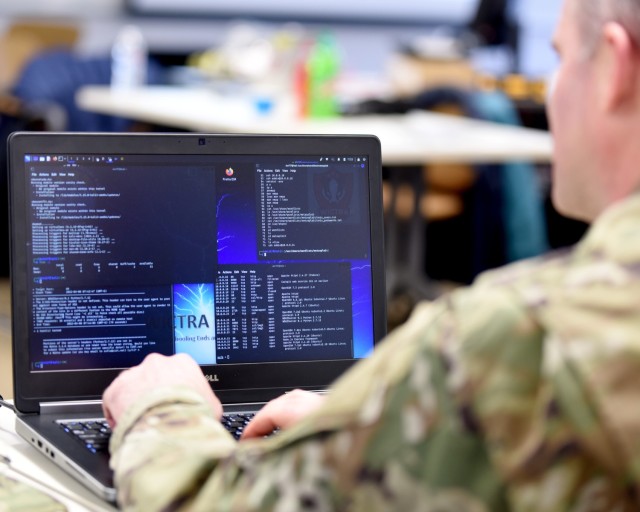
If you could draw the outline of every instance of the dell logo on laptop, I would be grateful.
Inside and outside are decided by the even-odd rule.
[[[205,374],[205,379],[209,382],[219,382],[219,379],[217,374]]]

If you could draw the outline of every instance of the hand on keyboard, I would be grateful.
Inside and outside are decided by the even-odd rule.
[[[245,439],[260,437],[271,434],[275,429],[285,429],[290,427],[319,408],[322,404],[325,397],[313,392],[299,390],[295,390],[271,401],[264,406],[246,426],[240,438]]]
[[[183,353],[170,356],[165,356],[158,354],[149,354],[141,364],[123,371],[111,384],[105,391],[103,397],[103,410],[110,427],[114,428],[122,414],[139,399],[146,394],[162,386],[177,386],[188,387],[200,394],[211,406],[217,419],[222,416],[222,405],[211,389],[197,363],[188,355]]]

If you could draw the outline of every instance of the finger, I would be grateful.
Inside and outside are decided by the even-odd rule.
[[[121,408],[121,404],[119,402],[119,391],[122,386],[121,382],[123,378],[119,377],[111,383],[103,393],[102,402],[102,407],[105,418],[112,430],[116,426],[118,417],[120,416],[119,412]]]
[[[263,437],[271,433],[281,425],[277,424],[276,418],[278,417],[274,413],[274,407],[277,405],[272,401],[263,407],[254,417],[245,428],[240,439],[242,440],[260,437]]]
[[[256,415],[245,428],[241,436],[241,440],[263,437],[269,434],[275,430],[277,426],[272,417],[271,417],[264,413]]]
[[[276,429],[286,429],[296,423],[301,419],[317,409],[322,403],[324,399],[322,396],[307,391],[295,390],[271,401],[264,406],[247,426],[241,439],[246,439],[268,435]]]
[[[103,407],[103,410],[105,418],[111,430],[115,429],[117,423],[111,414],[109,409]]]

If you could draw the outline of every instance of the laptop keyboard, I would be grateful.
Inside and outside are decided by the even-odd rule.
[[[108,451],[108,445],[111,434],[111,430],[105,419],[101,418],[96,419],[78,420],[60,420],[57,422],[65,432],[71,435],[84,444],[87,449],[94,453],[103,452]],[[222,425],[226,428],[235,439],[239,439],[245,427],[253,417],[255,413],[231,413],[224,414],[221,420]]]
[[[255,413],[232,413],[230,414],[223,414],[221,421],[222,425],[227,429],[236,440],[238,440],[247,424],[248,424],[255,415]]]
[[[105,419],[90,419],[81,421],[75,420],[59,420],[58,423],[64,430],[84,444],[86,448],[95,453],[108,450],[108,445],[111,434],[111,430]]]

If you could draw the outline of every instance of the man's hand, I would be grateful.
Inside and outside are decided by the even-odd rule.
[[[295,390],[271,401],[262,408],[244,430],[241,439],[246,439],[265,436],[271,433],[274,429],[279,428],[285,429],[290,427],[320,407],[324,401],[324,397],[316,393],[299,390]]]
[[[115,426],[126,409],[142,396],[160,387],[169,386],[187,386],[202,395],[211,405],[217,418],[222,416],[222,406],[205,379],[199,366],[191,357],[185,354],[178,354],[170,357],[157,354],[149,354],[140,365],[131,368],[122,372],[103,393],[103,408],[105,416],[111,427]]]

